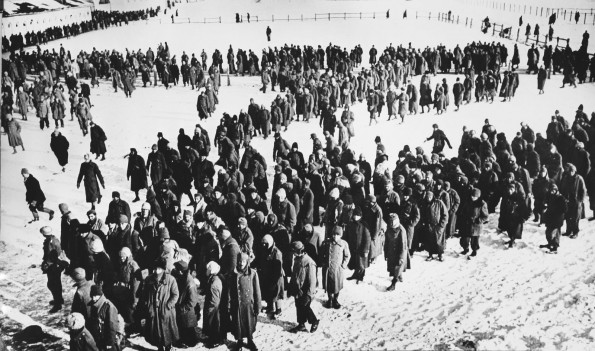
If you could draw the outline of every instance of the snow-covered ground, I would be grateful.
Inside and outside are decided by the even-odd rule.
[[[527,222],[524,238],[515,249],[506,249],[503,243],[507,237],[496,233],[496,217],[492,217],[481,239],[479,256],[470,261],[456,253],[461,250],[456,240],[449,240],[445,262],[424,262],[425,255],[415,254],[412,266],[394,292],[385,292],[389,279],[382,258],[370,268],[363,284],[347,282],[340,298],[344,307],[339,310],[327,310],[320,304],[327,298],[321,290],[312,306],[322,322],[316,334],[291,334],[286,331],[297,323],[293,301],[288,299],[279,320],[273,321],[260,317],[254,342],[263,350],[362,349],[516,349],[585,350],[595,346],[595,235],[595,222],[583,221],[581,235],[576,241],[563,237],[559,255],[547,255],[537,246],[545,242],[544,229]],[[69,310],[51,315],[47,313],[50,296],[40,270],[42,238],[37,229],[49,223],[59,232],[59,216],[50,223],[43,213],[39,223],[27,225],[30,215],[26,205],[20,169],[26,167],[39,180],[48,200],[46,205],[55,210],[61,202],[67,202],[76,217],[83,220],[89,207],[84,201],[84,190],[76,190],[76,178],[82,157],[89,149],[89,138],[83,138],[76,122],[68,122],[63,132],[71,143],[69,165],[63,174],[49,147],[51,129],[40,131],[36,118],[31,113],[29,121],[22,123],[22,135],[27,151],[13,155],[3,135],[1,139],[0,260],[0,333],[5,341],[25,326],[39,322],[50,334],[37,349],[65,349],[63,318]],[[448,47],[484,39],[478,28],[410,18],[404,22],[397,14],[401,8],[434,4],[437,12],[442,6],[438,0],[430,2],[391,2],[393,10],[390,19],[226,24],[204,24],[138,23],[48,44],[46,48],[55,48],[62,44],[74,53],[81,49],[147,49],[167,40],[173,54],[211,52],[215,47],[226,53],[227,45],[260,51],[263,47],[283,45],[289,43],[327,46],[329,42],[350,48],[359,42],[366,52],[373,43],[379,49],[391,43],[421,47],[443,43]],[[352,139],[353,148],[371,160],[375,151],[374,136],[381,136],[392,163],[403,145],[422,146],[429,152],[432,146],[422,141],[430,135],[432,123],[438,123],[455,145],[455,150],[447,150],[447,156],[454,156],[463,125],[479,131],[485,118],[511,138],[524,120],[537,132],[544,132],[550,117],[557,108],[570,120],[579,104],[584,104],[587,114],[594,110],[595,84],[561,89],[561,76],[557,75],[547,82],[545,95],[537,95],[535,75],[521,75],[517,95],[512,102],[474,103],[438,117],[433,113],[407,117],[405,125],[386,121],[385,111],[377,126],[369,127],[366,109],[359,103],[353,109],[356,115],[356,137]],[[114,93],[107,81],[92,91],[93,118],[107,133],[107,160],[98,163],[106,181],[106,200],[98,206],[99,216],[106,216],[109,193],[117,189],[128,202],[134,198],[125,177],[127,161],[122,157],[134,146],[145,156],[160,130],[174,144],[180,127],[190,132],[198,121],[196,110],[196,93],[188,88],[137,88],[132,99],[126,99],[122,92]],[[284,1],[274,9],[272,0],[240,1],[233,10],[227,0],[215,9],[216,1],[205,0],[179,6],[181,18],[187,12],[200,11],[232,17],[235,12],[269,13],[285,8],[298,15],[302,12],[332,12],[342,6],[348,12],[386,11],[386,1]],[[276,96],[276,92],[260,93],[260,77],[231,77],[229,87],[224,76],[217,113],[237,114],[254,97],[257,103],[268,104]],[[308,124],[294,121],[283,137],[290,142],[297,141],[304,152],[309,153],[311,143],[308,137],[312,132],[321,134],[317,119]],[[252,145],[272,161],[272,140],[255,139]],[[72,299],[71,280],[64,277],[66,307]],[[219,119],[215,117],[202,124],[213,135]],[[445,77],[452,86],[456,75],[432,77],[433,84]],[[273,29],[272,42],[266,43],[265,29],[268,24]],[[140,210],[140,203],[130,203],[133,212]],[[12,344],[12,350],[25,349],[22,345]],[[143,344],[141,339],[133,339],[134,344]]]

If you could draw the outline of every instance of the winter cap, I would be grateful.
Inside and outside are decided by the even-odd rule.
[[[117,191],[113,191],[112,194],[112,198],[120,198],[120,193]]]
[[[84,268],[78,267],[76,268],[75,268],[71,274],[72,279],[78,282],[79,281],[87,280],[86,279],[86,272]]]
[[[174,266],[178,271],[183,272],[184,272],[188,270],[188,263],[184,261],[179,261],[175,263],[174,262]]]
[[[123,214],[122,213],[119,217],[119,223],[121,224],[128,223],[128,221],[129,221],[127,216]]]
[[[126,258],[132,257],[132,254],[130,248],[126,247],[123,247],[119,252],[119,256],[122,257],[128,257]]]
[[[476,188],[474,188],[472,192],[472,197],[477,197],[477,198],[481,197],[481,190]]]
[[[238,224],[241,225],[246,226],[248,225],[247,220],[245,217],[240,217],[238,220]]]
[[[155,268],[161,268],[165,270],[167,266],[167,262],[166,258],[162,257],[160,257],[156,259],[155,264]]]
[[[148,202],[144,202],[141,207],[141,210],[151,210],[151,206]]]
[[[95,240],[91,241],[90,247],[90,251],[95,254],[105,251],[104,250],[103,242],[99,239],[93,239]]]
[[[412,189],[408,187],[406,188],[405,188],[403,192],[403,196],[411,196],[412,194]]]
[[[353,216],[359,216],[361,217],[362,215],[362,211],[360,207],[355,207],[354,211],[353,212]]]
[[[85,325],[85,320],[84,316],[80,313],[75,312],[68,315],[66,319],[66,323],[69,329],[72,330],[77,330],[82,329]]]
[[[185,216],[190,215],[188,216],[192,216],[192,211],[188,210],[184,210],[183,215]]]
[[[44,226],[40,229],[40,233],[44,236],[48,236],[52,235],[52,228],[48,226]]]
[[[352,195],[348,194],[346,196],[345,194],[344,200],[344,204],[346,205],[350,205],[354,203],[353,200],[353,199]]]
[[[338,188],[334,188],[329,192],[329,196],[332,198],[338,198],[340,194],[340,192]]]
[[[304,246],[302,242],[300,241],[296,241],[291,244],[291,251],[295,253],[300,253],[304,250]]]
[[[65,203],[60,203],[58,207],[61,212],[65,213],[69,211],[69,208],[67,204]]]
[[[87,216],[91,215],[91,214],[96,216],[96,211],[94,210],[89,210],[89,212],[88,210],[86,214]]]
[[[218,263],[213,261],[211,261],[206,265],[206,269],[207,275],[217,275],[220,271],[220,267]]]
[[[332,235],[343,235],[343,228],[341,226],[335,225],[332,230]]]
[[[26,169],[28,168],[22,168],[21,173],[23,175],[28,175],[29,173],[30,172]]]
[[[274,242],[273,238],[270,234],[267,234],[263,237],[262,242],[262,243],[266,243],[268,247],[270,247],[272,246]]]
[[[103,295],[103,291],[101,286],[99,285],[92,285],[90,291],[90,295],[91,297],[96,296],[101,296]]]
[[[153,144],[152,146],[152,150],[157,150],[158,149],[157,144]]]
[[[170,235],[168,229],[165,227],[159,229],[159,237],[161,240],[170,239]]]
[[[376,202],[376,197],[374,195],[370,194],[366,196],[366,201],[368,201],[374,203]]]

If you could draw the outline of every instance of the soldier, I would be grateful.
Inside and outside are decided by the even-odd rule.
[[[50,313],[55,313],[60,310],[64,301],[62,295],[61,273],[65,267],[65,262],[60,258],[63,257],[60,242],[53,234],[52,228],[48,226],[45,226],[40,229],[40,233],[44,236],[43,251],[44,251],[42,264],[41,265],[42,272],[47,275],[47,286],[52,294],[53,300],[49,303],[54,306],[50,311]]]

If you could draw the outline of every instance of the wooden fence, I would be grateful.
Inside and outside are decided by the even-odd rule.
[[[478,6],[482,6],[491,9],[518,13],[520,15],[530,15],[542,17],[548,17],[555,13],[557,21],[560,20],[570,23],[588,25],[595,25],[595,8],[569,8],[561,7],[553,8],[551,7],[537,6],[515,3],[508,3],[495,0],[468,0],[463,3]],[[574,17],[578,14],[578,18]]]

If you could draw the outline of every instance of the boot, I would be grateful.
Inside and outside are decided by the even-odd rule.
[[[387,289],[387,291],[394,291],[395,289],[396,281],[397,280],[393,279],[390,286]]]

